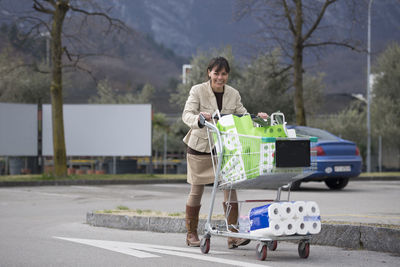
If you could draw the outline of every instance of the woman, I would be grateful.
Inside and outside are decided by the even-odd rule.
[[[201,205],[201,200],[205,184],[209,184],[214,182],[214,175],[207,133],[206,128],[200,128],[199,121],[199,115],[202,114],[206,120],[211,120],[212,113],[217,109],[223,114],[243,114],[248,112],[242,104],[240,95],[238,91],[227,84],[230,69],[228,61],[222,57],[216,57],[211,60],[207,68],[208,81],[200,84],[194,85],[191,89],[182,116],[183,122],[191,128],[183,140],[187,147],[187,182],[192,185],[186,205],[186,223],[187,233],[186,242],[188,246],[200,246],[200,241],[197,234],[198,218]],[[227,220],[229,225],[236,225],[238,216],[238,203],[230,203],[229,212]],[[228,248],[235,248],[239,246],[248,244],[250,240],[235,238],[228,238]],[[225,202],[229,199],[233,202],[237,201],[237,195],[235,190],[225,190],[223,206],[225,213],[227,209]],[[265,119],[269,116],[265,113],[260,113],[257,115]],[[229,229],[233,232],[237,229]]]

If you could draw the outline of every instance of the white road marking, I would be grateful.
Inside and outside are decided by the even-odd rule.
[[[101,187],[97,186],[89,186],[85,185],[87,186],[72,185],[69,187],[79,189],[83,189],[88,190],[86,189],[93,190],[105,190]]]
[[[65,240],[78,243],[84,244],[101,248],[121,253],[140,258],[148,258],[161,257],[156,255],[137,250],[131,249],[135,246],[131,246],[128,242],[127,244],[122,244],[125,242],[108,241],[98,240],[82,239],[70,238],[56,237],[52,237],[55,238]]]
[[[232,260],[213,257],[210,255],[202,255],[199,248],[189,248],[157,245],[141,243],[136,243],[113,241],[102,240],[84,239],[60,237],[52,237],[59,239],[84,244],[101,248],[125,254],[141,258],[161,257],[155,254],[147,253],[149,252],[169,255],[183,257],[212,262],[230,265],[247,267],[268,267],[267,265],[251,264],[253,263]],[[213,249],[212,253],[213,255],[222,254],[232,254],[229,252],[214,251]]]
[[[59,193],[52,193],[41,191],[31,190],[33,189],[27,188],[26,189],[10,188],[2,189],[4,188],[0,189],[3,191],[8,191],[11,193],[18,193],[33,194],[47,196],[55,197],[60,198],[58,197],[74,198],[79,197],[79,195],[73,194],[66,194],[61,192]]]

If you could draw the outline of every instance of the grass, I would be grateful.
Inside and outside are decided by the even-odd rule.
[[[372,172],[368,173],[364,172],[362,173],[361,173],[360,177],[400,177],[400,172]]]
[[[116,209],[110,210],[109,209],[96,211],[96,213],[114,214],[119,215],[140,216],[162,217],[184,217],[185,214],[182,212],[178,212],[170,213],[158,211],[148,210],[136,209],[134,210],[124,206],[118,206]]]
[[[118,206],[116,209],[110,210],[109,209],[96,211],[95,213],[100,214],[112,214],[116,215],[133,216],[157,217],[183,218],[185,218],[185,212],[165,212],[150,210],[134,209],[130,209],[124,206]],[[211,218],[216,219],[224,219],[224,216],[221,214],[216,214]],[[199,217],[202,219],[206,219],[208,215],[204,214],[200,214]]]
[[[17,181],[45,181],[68,180],[132,180],[155,179],[153,180],[162,179],[182,179],[182,180],[186,179],[186,174],[152,174],[154,175],[146,174],[95,174],[73,175],[62,178],[56,178],[50,175],[44,174],[32,174],[28,175],[10,175],[0,176],[0,182],[13,181],[13,182]]]

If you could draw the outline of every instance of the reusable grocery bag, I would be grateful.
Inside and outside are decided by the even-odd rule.
[[[287,137],[284,128],[285,124],[279,124],[260,127],[255,127],[252,119],[250,115],[245,115],[240,117],[233,115],[227,115],[220,118],[216,126],[222,134],[222,149],[223,157],[221,165],[221,173],[224,180],[235,182],[254,178],[258,176],[272,171],[274,164],[275,141],[275,137]]]

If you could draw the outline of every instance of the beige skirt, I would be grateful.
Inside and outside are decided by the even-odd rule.
[[[210,184],[214,182],[214,174],[212,162],[211,155],[199,155],[187,154],[187,181],[189,184],[198,185]]]

